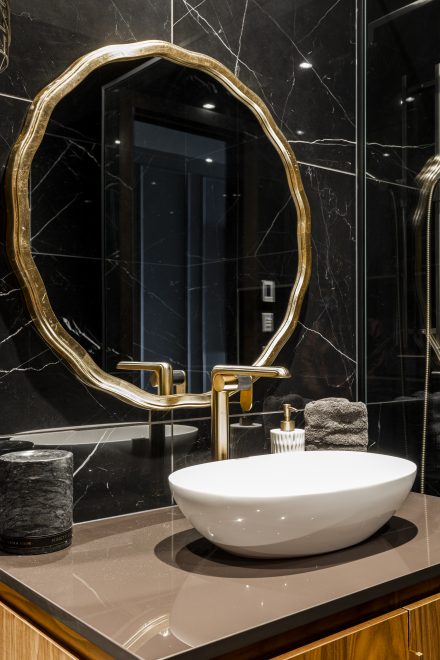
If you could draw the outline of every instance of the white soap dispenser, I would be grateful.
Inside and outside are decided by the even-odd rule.
[[[271,452],[276,453],[298,451],[303,451],[305,448],[305,431],[302,429],[295,429],[295,423],[291,418],[291,414],[299,411],[288,404],[283,404],[284,418],[281,423],[281,428],[277,429],[272,429],[270,433],[271,437]]]

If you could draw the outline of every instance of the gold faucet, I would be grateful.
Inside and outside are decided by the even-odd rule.
[[[158,389],[158,395],[169,395],[173,394],[173,387],[176,394],[186,393],[186,375],[184,370],[173,370],[171,364],[164,362],[152,362],[122,361],[117,364],[117,369],[131,371],[149,371],[153,373],[150,379],[150,384]]]
[[[224,460],[229,458],[229,396],[231,392],[240,391],[240,402],[243,412],[249,411],[252,406],[252,398],[253,378],[265,377],[274,378],[290,378],[290,372],[285,367],[256,367],[219,365],[214,367],[211,374],[212,384],[212,419],[211,430],[212,456],[213,460]]]

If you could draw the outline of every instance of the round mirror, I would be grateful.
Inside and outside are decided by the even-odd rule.
[[[134,405],[152,408],[209,405],[210,373],[215,364],[270,365],[294,330],[310,274],[310,216],[294,155],[263,103],[219,62],[163,42],[144,42],[104,48],[83,57],[37,96],[12,154],[7,173],[7,194],[11,222],[9,253],[21,283],[33,318],[42,336],[87,385],[105,390]],[[173,393],[157,397],[156,381],[148,370],[130,370],[130,362],[169,363],[179,376]],[[122,361],[127,371],[117,369]]]

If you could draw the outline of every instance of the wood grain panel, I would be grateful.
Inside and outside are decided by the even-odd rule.
[[[327,616],[312,623],[303,625],[275,636],[260,641],[233,651],[217,655],[215,660],[265,660],[286,652],[290,649],[299,648],[316,640],[331,635],[336,632],[398,609],[407,607],[407,603],[436,594],[440,594],[440,576],[438,576],[380,597],[368,602],[332,615]],[[411,653],[411,660],[418,657]]]
[[[60,621],[47,613],[26,599],[20,594],[3,583],[0,582],[0,600],[6,605],[18,614],[33,624],[45,634],[70,652],[85,660],[113,660],[112,656],[106,653],[77,633],[69,628]]]
[[[34,627],[3,604],[0,602],[0,660],[77,660],[76,658]]]
[[[418,653],[423,660],[439,660],[440,656],[440,594],[435,595],[405,607],[409,613],[409,647],[411,650],[410,658],[416,658]]]
[[[272,660],[395,660],[406,660],[408,656],[408,615],[404,608],[343,631],[303,647],[284,654]]]

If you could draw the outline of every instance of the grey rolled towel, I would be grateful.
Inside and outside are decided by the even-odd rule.
[[[305,426],[305,440],[306,450],[343,450],[366,451],[368,446],[368,425],[367,408],[363,402],[351,402],[343,398],[327,398],[306,404],[304,412]]]

